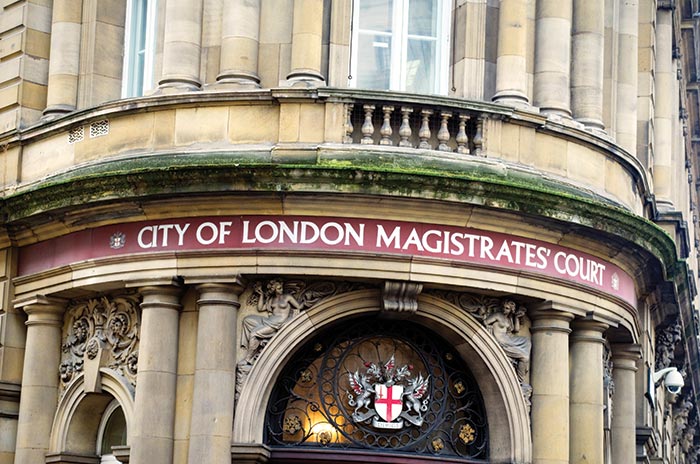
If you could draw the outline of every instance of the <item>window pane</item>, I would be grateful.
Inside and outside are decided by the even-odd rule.
[[[101,445],[102,454],[111,454],[112,446],[122,446],[126,445],[126,421],[121,407],[119,407],[111,413],[104,430]]]
[[[435,37],[437,34],[438,6],[439,2],[434,0],[409,0],[408,29],[408,34],[413,35],[418,35]]]
[[[362,0],[360,4],[359,21],[359,28],[365,30],[369,30],[386,32],[390,32],[392,28],[393,0]]]
[[[374,89],[389,89],[390,84],[391,42],[391,37],[386,35],[366,34],[359,34],[358,60],[357,71],[357,85],[360,87]]]
[[[406,74],[406,91],[417,93],[436,93],[435,81],[436,53],[436,41],[430,40],[408,39]]]

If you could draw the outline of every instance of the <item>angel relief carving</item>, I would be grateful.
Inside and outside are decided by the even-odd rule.
[[[79,373],[83,372],[86,363],[99,357],[96,367],[108,367],[122,374],[134,386],[136,382],[140,323],[138,312],[138,299],[134,296],[112,297],[104,296],[99,298],[73,302],[68,309],[64,322],[62,352],[60,375],[63,387],[70,383]]]
[[[474,294],[440,291],[432,291],[431,293],[440,298],[450,302],[463,309],[483,324],[489,332],[503,349],[510,360],[516,372],[526,404],[530,407],[530,398],[532,394],[532,388],[529,382],[529,374],[531,347],[531,341],[527,328],[523,327],[523,323],[528,321],[526,308],[518,305],[512,299],[503,299]]]
[[[300,280],[291,280],[271,279],[266,283],[262,281],[254,282],[245,305],[260,314],[251,314],[243,317],[240,344],[243,349],[244,354],[237,367],[238,372],[236,394],[237,396],[250,370],[264,348],[268,343],[279,331],[283,327],[301,312],[312,307],[322,300],[331,296],[368,287],[362,283],[332,282],[328,281],[308,283]]]

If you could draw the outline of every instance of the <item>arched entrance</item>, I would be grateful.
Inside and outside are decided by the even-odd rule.
[[[483,435],[488,437],[488,455],[448,455],[443,457],[427,451],[420,461],[429,462],[435,459],[441,462],[529,462],[531,455],[530,432],[527,408],[514,370],[504,352],[488,332],[471,316],[448,302],[426,295],[419,297],[419,308],[406,325],[442,339],[437,346],[445,347],[465,368],[458,372],[470,372],[477,392],[482,396],[485,417]],[[282,399],[275,389],[284,382],[284,377],[296,360],[304,358],[309,348],[314,349],[316,337],[323,337],[340,327],[346,327],[361,319],[383,321],[382,317],[377,318],[380,294],[374,290],[362,290],[330,298],[301,315],[281,331],[262,353],[241,391],[237,406],[234,430],[234,443],[269,443],[273,449],[273,459],[277,462],[297,462],[293,451],[275,443],[275,431],[266,428],[264,418],[269,417],[267,413],[279,408],[278,402]],[[368,462],[371,453],[373,462],[393,462],[386,453],[371,449],[341,449],[335,456],[323,456],[330,447],[309,446],[305,460],[317,459],[321,462]],[[419,433],[413,440],[420,439],[425,451],[433,444],[434,435],[429,441]],[[377,361],[386,362],[385,356],[395,348],[380,348]],[[363,343],[371,343],[369,334]],[[315,430],[315,440],[322,439]],[[446,381],[447,389],[455,384]],[[434,433],[440,427],[436,426],[430,429]],[[275,417],[281,417],[283,428],[285,415]],[[361,408],[358,413],[369,412]],[[382,338],[379,333],[371,335]],[[290,425],[290,430],[298,426]]]

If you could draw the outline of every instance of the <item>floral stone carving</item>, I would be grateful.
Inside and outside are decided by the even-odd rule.
[[[93,364],[97,367],[108,367],[122,374],[132,385],[136,384],[138,357],[140,320],[137,309],[139,304],[137,297],[133,296],[112,297],[104,296],[99,298],[73,302],[68,309],[64,321],[60,376],[63,388],[70,383],[76,375],[84,371],[86,364]]]

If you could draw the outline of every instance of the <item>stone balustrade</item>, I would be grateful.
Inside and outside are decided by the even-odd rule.
[[[375,145],[459,153],[465,155],[484,156],[483,146],[484,142],[483,131],[485,116],[481,113],[438,106],[436,107],[403,103],[358,101],[354,103],[347,103],[345,109],[345,132],[343,143],[350,144]]]

